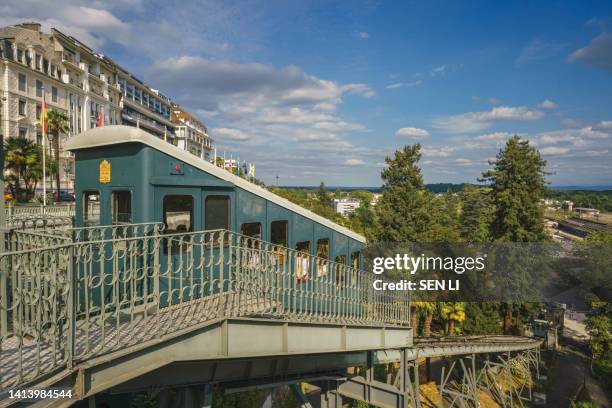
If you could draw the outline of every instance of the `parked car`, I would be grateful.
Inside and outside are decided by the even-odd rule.
[[[75,201],[75,197],[71,194],[66,191],[62,190],[60,190],[59,197],[59,201],[62,202],[73,202]]]

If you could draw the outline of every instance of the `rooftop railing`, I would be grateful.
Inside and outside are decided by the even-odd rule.
[[[410,319],[408,292],[382,292],[373,290],[374,275],[302,252],[223,230],[165,234],[161,225],[152,223],[69,229],[57,234],[38,230],[12,231],[7,238],[9,252],[0,254],[0,392],[93,357],[130,347],[143,347],[149,341],[166,339],[220,319],[246,317],[348,325],[382,325],[407,326]]]

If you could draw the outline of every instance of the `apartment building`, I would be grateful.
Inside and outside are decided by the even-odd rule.
[[[175,127],[176,145],[181,148],[190,152],[195,155],[200,157],[211,162],[213,154],[213,140],[209,137],[207,127],[200,121],[195,118],[190,114],[186,112],[177,104],[172,104],[171,120]]]
[[[175,126],[171,121],[171,112],[172,104],[170,99],[157,90],[148,86],[131,74],[116,64],[118,83],[122,96],[122,123],[126,125],[135,126],[143,129],[167,141],[175,144]],[[104,60],[111,61],[108,57],[104,57]]]
[[[105,124],[121,124],[121,94],[112,67],[104,63],[89,47],[53,28],[50,33],[43,33],[39,23],[24,23],[18,25],[0,28],[0,95],[3,101],[0,119],[0,132],[6,137],[24,137],[42,144],[42,130],[40,126],[40,117],[42,109],[43,94],[49,110],[57,110],[66,114],[70,123],[70,131],[64,138],[97,126],[101,122]],[[59,167],[63,186],[68,189],[72,188],[74,173],[73,159],[70,153],[61,151]]]
[[[206,126],[178,106],[173,107],[171,99],[159,91],[149,86],[108,57],[97,53],[82,42],[53,28],[49,33],[42,32],[40,24],[33,22],[0,28],[0,133],[6,137],[24,137],[42,144],[42,133],[39,125],[44,92],[48,110],[59,110],[69,117],[69,131],[65,138],[101,125],[125,124],[141,128],[198,156],[210,159],[212,155],[212,139],[208,136]],[[60,155],[60,172],[63,188],[72,189],[74,174],[74,161],[70,153],[62,151]]]

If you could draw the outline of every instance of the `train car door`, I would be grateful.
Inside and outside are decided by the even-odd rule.
[[[158,282],[160,307],[182,303],[202,296],[202,288],[199,284],[201,271],[199,267],[200,249],[200,236],[194,231],[199,231],[202,222],[200,217],[201,211],[200,195],[201,189],[197,187],[156,186],[154,195],[155,219],[163,222],[165,227],[163,234],[159,241],[158,253],[159,261],[159,270],[156,275]]]

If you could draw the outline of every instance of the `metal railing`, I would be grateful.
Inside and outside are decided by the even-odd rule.
[[[10,252],[0,254],[0,391],[34,380],[45,374],[112,351],[144,346],[150,341],[168,338],[220,319],[236,317],[247,317],[358,325],[409,325],[409,293],[374,291],[373,286],[374,275],[301,252],[224,230],[164,234],[161,225],[153,223],[71,229],[70,233],[54,234],[42,231],[13,231],[8,238]]]
[[[7,205],[5,208],[6,216],[7,220],[40,217],[75,217],[75,203],[66,203],[64,204],[54,204],[44,206],[40,204]],[[89,202],[89,215],[99,215],[99,202]]]

